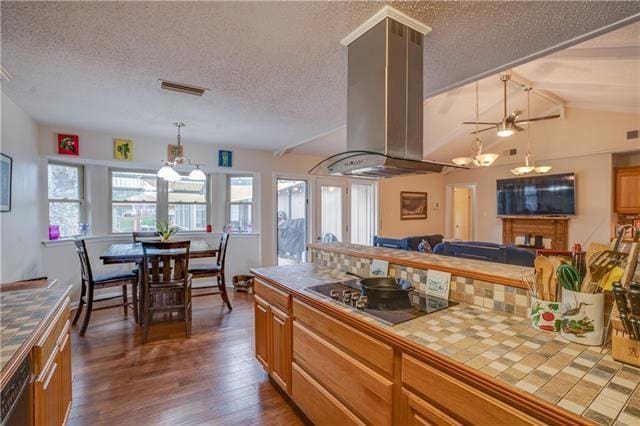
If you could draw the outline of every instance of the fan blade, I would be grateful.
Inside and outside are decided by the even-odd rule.
[[[530,122],[546,120],[551,119],[559,118],[561,114],[554,114],[556,115],[552,115],[540,117],[531,118],[527,120],[516,120],[515,123],[518,124],[527,124]]]
[[[464,122],[461,124],[471,124],[488,125],[496,126],[500,123],[488,122]]]
[[[515,129],[515,130],[520,132],[521,131],[525,130],[525,129],[521,127],[516,124],[513,125],[513,129]]]
[[[469,134],[475,134],[490,130],[497,128],[495,127],[497,126],[492,126],[490,127],[478,130],[477,132],[475,131],[474,131]]]
[[[506,116],[506,120],[509,121],[516,121],[518,116],[523,112],[521,111],[516,110],[516,111],[511,112],[507,118]]]

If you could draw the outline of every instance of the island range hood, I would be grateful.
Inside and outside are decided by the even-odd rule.
[[[430,31],[429,27],[389,6],[385,6],[382,10],[340,42],[348,47],[347,147],[347,151],[327,158],[314,167],[309,173],[316,175],[348,175],[380,178],[411,174],[438,173],[445,167],[459,167],[454,165],[423,160],[423,35]]]

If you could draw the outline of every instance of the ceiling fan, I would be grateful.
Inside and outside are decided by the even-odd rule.
[[[491,126],[474,131],[470,134],[475,134],[493,129],[497,129],[497,135],[501,137],[507,137],[512,135],[516,131],[521,131],[526,130],[519,125],[523,124],[527,124],[531,122],[559,118],[561,114],[555,114],[546,116],[529,118],[521,120],[518,118],[522,111],[514,111],[510,113],[507,112],[507,84],[511,77],[508,73],[500,75],[500,78],[503,83],[504,103],[504,118],[499,122],[481,122],[477,121],[473,122],[463,122],[462,124],[487,125]]]

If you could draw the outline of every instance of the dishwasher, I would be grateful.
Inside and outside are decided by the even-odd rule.
[[[1,426],[24,426],[31,425],[31,405],[33,388],[30,357],[28,356],[21,364],[1,392]]]

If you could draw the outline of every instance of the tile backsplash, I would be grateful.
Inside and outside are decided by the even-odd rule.
[[[452,275],[450,287],[450,299],[457,301],[472,304],[486,308],[515,315],[521,317],[528,317],[530,298],[528,292],[524,289],[458,276]],[[363,276],[369,276],[371,259],[353,256],[341,253],[312,249],[311,254],[312,262],[320,265]],[[422,292],[426,292],[427,270],[389,263],[389,276],[407,279]]]

